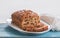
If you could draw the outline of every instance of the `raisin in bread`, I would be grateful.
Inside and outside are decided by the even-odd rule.
[[[35,31],[35,32],[47,30],[49,28],[42,23],[40,23],[40,17],[38,16],[39,15],[34,12],[30,10],[21,10],[19,11],[14,12],[11,16],[12,18],[12,23],[19,27],[20,28],[26,31]]]

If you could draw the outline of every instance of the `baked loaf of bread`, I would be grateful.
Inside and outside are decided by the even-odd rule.
[[[48,26],[47,26],[40,22],[40,17],[38,16],[39,15],[34,12],[30,10],[21,10],[19,11],[14,12],[11,16],[12,18],[12,23],[19,27],[20,28],[26,31],[35,32],[40,32],[48,29]]]

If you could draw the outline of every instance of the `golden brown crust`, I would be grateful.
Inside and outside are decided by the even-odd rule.
[[[19,11],[14,12],[11,16],[12,18],[12,23],[19,27],[20,28],[27,31],[33,31],[37,32],[47,30],[48,28],[46,25],[45,27],[43,23],[40,23],[40,17],[38,16],[39,15],[34,12],[30,10],[21,10]],[[39,29],[38,30],[38,28],[39,28]],[[47,28],[47,29],[46,30],[46,28]]]

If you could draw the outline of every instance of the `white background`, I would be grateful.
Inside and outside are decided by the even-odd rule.
[[[10,18],[11,15],[14,11],[24,9],[30,9],[37,12],[40,16],[41,13],[45,13],[43,14],[47,13],[52,14],[56,16],[58,16],[56,15],[60,16],[60,0],[0,0],[0,20],[5,20],[9,18]]]

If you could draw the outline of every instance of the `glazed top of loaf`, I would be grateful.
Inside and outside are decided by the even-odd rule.
[[[37,14],[34,12],[30,10],[19,10],[21,11],[17,11],[12,14],[12,18],[13,16],[21,19],[29,18],[32,17],[30,18],[37,17],[38,20],[39,18],[38,14]]]

